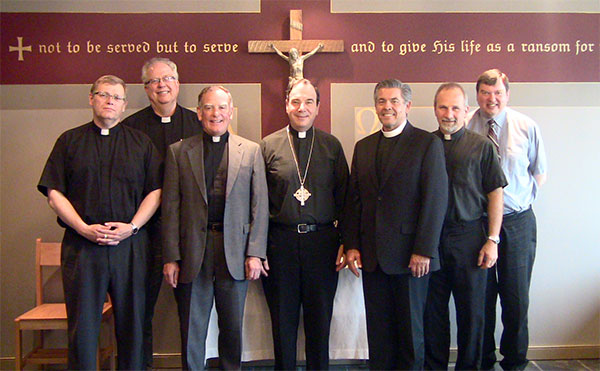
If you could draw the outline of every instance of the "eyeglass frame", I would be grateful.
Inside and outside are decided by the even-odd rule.
[[[160,83],[161,80],[164,83],[172,82],[177,81],[177,77],[173,76],[165,76],[163,77],[150,79],[150,80],[144,82],[144,85],[148,86],[149,85],[156,85]]]
[[[92,94],[95,95],[96,95],[102,99],[107,100],[108,100],[111,98],[118,102],[124,102],[126,101],[126,97],[123,97],[119,95],[115,94],[114,95],[109,93],[100,91],[97,91]]]

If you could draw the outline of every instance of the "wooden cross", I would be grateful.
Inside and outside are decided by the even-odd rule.
[[[321,44],[323,44],[323,48],[319,52],[344,52],[344,44],[343,40],[303,40],[302,37],[303,26],[302,21],[302,10],[290,10],[290,40],[249,40],[248,45],[249,53],[276,53],[271,46],[272,44],[282,52],[288,52],[293,48],[297,49],[300,53],[309,52],[313,50]]]

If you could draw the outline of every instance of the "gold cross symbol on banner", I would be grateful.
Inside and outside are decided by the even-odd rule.
[[[24,47],[23,44],[23,37],[17,37],[18,46],[9,46],[9,52],[12,52],[17,51],[18,53],[18,61],[24,61],[23,52],[25,51],[32,52],[32,46],[30,45]]]
[[[249,53],[277,53],[290,64],[290,83],[294,80],[303,79],[303,62],[309,57],[318,52],[344,52],[344,44],[343,40],[302,40],[303,25],[302,20],[302,10],[290,10],[290,40],[250,40],[248,43],[248,49]],[[287,57],[284,52],[289,52]],[[308,54],[301,55],[306,52]]]

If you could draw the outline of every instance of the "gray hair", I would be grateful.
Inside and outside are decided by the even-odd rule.
[[[221,90],[225,92],[228,96],[229,100],[229,105],[233,107],[233,99],[231,94],[229,90],[222,86],[218,85],[211,85],[213,86],[204,87],[206,88],[202,89],[198,96],[198,107],[201,107],[202,100],[205,94],[212,90]]]
[[[142,71],[141,78],[143,83],[145,83],[149,80],[147,74],[150,67],[157,63],[161,63],[165,64],[171,68],[176,79],[179,80],[179,77],[176,64],[168,58],[154,57],[146,62],[142,67]]]
[[[112,75],[104,75],[100,77],[99,77],[93,84],[90,90],[90,94],[94,94],[98,86],[98,85],[102,84],[117,85],[121,85],[123,88],[125,93],[127,92],[127,88],[125,82],[120,78],[116,76]]]
[[[437,98],[440,92],[444,91],[445,90],[455,89],[460,90],[464,98],[464,105],[468,107],[468,97],[463,87],[459,84],[455,82],[447,82],[440,85],[437,90],[434,97],[434,108],[436,107],[437,103]]]
[[[404,83],[397,79],[387,79],[380,82],[375,86],[374,93],[374,100],[377,104],[377,95],[379,90],[385,88],[395,88],[400,89],[402,97],[406,105],[407,104],[412,101],[412,90],[408,84]]]

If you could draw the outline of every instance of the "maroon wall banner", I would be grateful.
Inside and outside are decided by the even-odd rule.
[[[543,82],[600,82],[600,13],[331,13],[329,1],[300,2],[296,1],[263,1],[260,13],[1,13],[1,84],[88,84],[102,74],[113,73],[130,83],[140,83],[140,68],[144,61],[155,56],[169,57],[179,64],[182,83],[262,83],[263,128],[269,127],[266,122],[282,117],[270,108],[274,101],[281,102],[288,75],[288,64],[275,54],[249,54],[248,47],[249,40],[289,40],[289,9],[301,9],[303,13],[303,40],[344,40],[344,53],[318,53],[307,60],[304,71],[306,77],[317,81],[324,94],[325,112],[329,114],[329,83],[373,82],[393,76],[409,82],[474,81],[481,71],[494,67],[507,71],[512,81]]]

